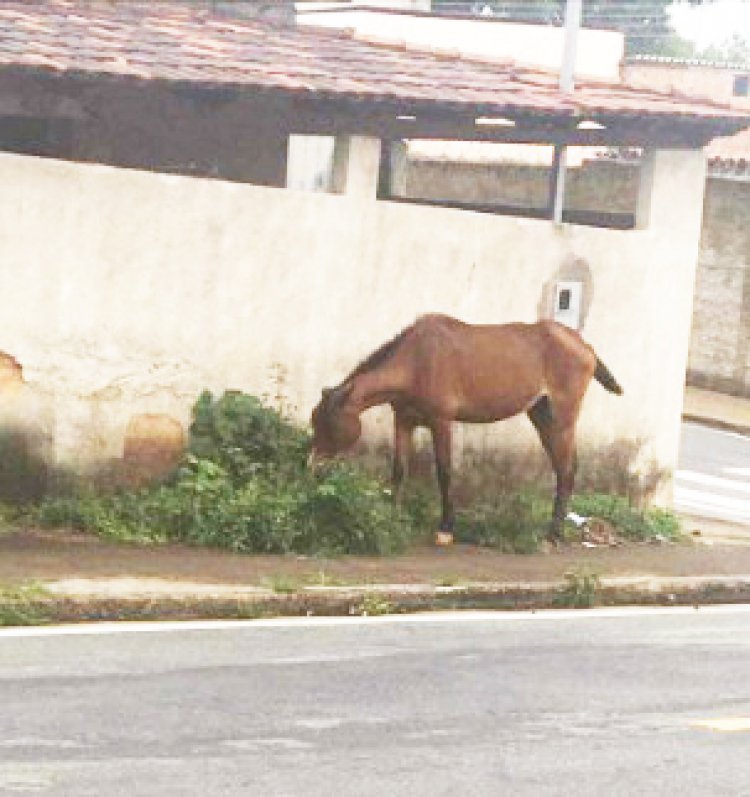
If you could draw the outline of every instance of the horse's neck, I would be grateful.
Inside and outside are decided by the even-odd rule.
[[[398,390],[398,384],[393,375],[389,373],[387,369],[372,369],[374,370],[360,374],[353,378],[354,385],[350,397],[349,404],[358,414],[372,407],[392,401]]]

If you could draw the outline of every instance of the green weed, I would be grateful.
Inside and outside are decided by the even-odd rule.
[[[394,604],[383,597],[374,593],[369,593],[364,596],[360,604],[353,608],[353,613],[362,616],[379,616],[391,614],[395,611]]]
[[[262,580],[262,585],[267,588],[278,594],[294,594],[299,590],[300,584],[297,580],[281,575],[275,575]]]
[[[595,604],[601,587],[600,576],[596,571],[583,567],[564,573],[566,585],[562,588],[560,595],[560,604],[567,606],[571,606],[575,608],[589,608]]]
[[[506,552],[527,554],[535,552],[546,534],[551,512],[551,501],[531,491],[521,491],[507,495],[502,495],[492,502],[484,502],[468,506],[458,513],[455,538],[459,541],[494,547]]]
[[[621,496],[594,493],[574,496],[571,505],[573,511],[583,516],[600,518],[610,523],[621,536],[638,541],[653,539],[677,540],[681,535],[680,520],[672,513],[667,510],[656,508],[640,509]]]
[[[0,586],[0,626],[15,626],[38,625],[48,621],[38,602],[46,596],[45,590],[37,584],[25,584],[18,586]]]

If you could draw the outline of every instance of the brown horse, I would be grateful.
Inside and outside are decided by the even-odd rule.
[[[351,447],[361,435],[360,413],[373,406],[389,403],[394,410],[394,446],[393,479],[396,490],[402,482],[413,430],[422,425],[432,432],[442,509],[439,537],[450,540],[455,522],[451,488],[451,422],[489,423],[526,412],[536,429],[556,475],[556,494],[550,535],[559,539],[573,487],[576,463],[575,428],[583,397],[592,377],[611,393],[622,394],[622,389],[588,344],[575,332],[553,321],[542,321],[534,324],[470,325],[440,314],[423,316],[360,363],[338,387],[323,390],[322,399],[312,412],[313,458],[333,456]]]

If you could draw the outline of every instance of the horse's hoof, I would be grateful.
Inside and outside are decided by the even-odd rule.
[[[439,547],[447,547],[452,545],[454,541],[454,535],[450,532],[439,531],[435,533],[435,545]]]

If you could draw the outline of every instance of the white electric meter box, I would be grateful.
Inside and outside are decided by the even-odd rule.
[[[557,283],[556,288],[555,299],[554,320],[576,330],[580,330],[582,298],[582,282],[565,281]]]

